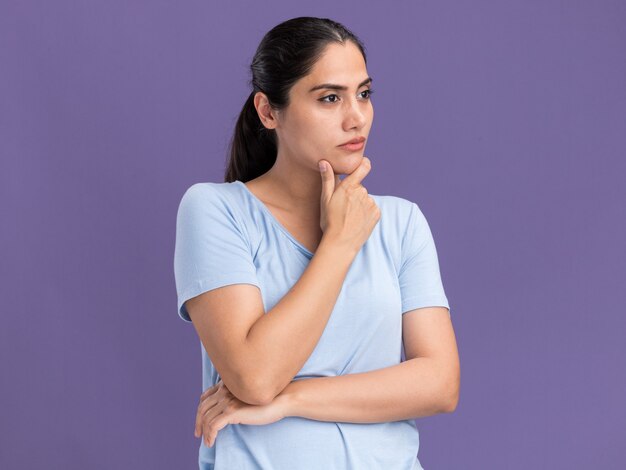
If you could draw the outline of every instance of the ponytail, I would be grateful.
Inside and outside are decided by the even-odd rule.
[[[265,128],[259,117],[254,104],[255,91],[252,91],[245,102],[238,118],[230,145],[230,162],[225,174],[225,182],[231,182],[238,180],[245,182],[260,176],[269,170],[275,162],[277,154],[275,130]]]

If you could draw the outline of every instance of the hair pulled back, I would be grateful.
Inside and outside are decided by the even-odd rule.
[[[351,40],[360,50],[367,64],[365,47],[357,36],[339,23],[327,18],[305,17],[296,17],[279,24],[266,33],[259,45],[250,65],[251,77],[249,84],[252,90],[239,115],[229,146],[229,160],[225,175],[225,182],[239,181],[246,182],[266,173],[275,164],[278,148],[278,143],[275,130],[266,128],[262,123],[254,105],[254,97],[257,92],[262,92],[267,96],[270,106],[277,110],[286,108],[289,104],[289,90],[301,78],[308,75],[316,62],[330,43],[344,44]]]

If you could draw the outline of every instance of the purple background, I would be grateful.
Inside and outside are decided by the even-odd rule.
[[[626,3],[617,1],[424,1],[393,4],[319,1],[314,8],[287,2],[121,2],[3,1],[0,7],[0,170],[2,327],[0,331],[0,469],[197,468],[198,441],[192,433],[201,384],[200,343],[193,327],[177,318],[173,263],[176,209],[185,188],[198,181],[222,181],[227,142],[247,93],[248,65],[262,36],[277,23],[298,15],[327,16],[344,23],[364,40],[369,54],[368,70],[373,78],[375,118],[366,153],[375,164],[365,183],[372,194],[394,194],[416,201],[430,219],[461,356],[461,398],[455,413],[418,419],[421,437],[420,458],[426,469],[623,469],[626,430],[625,255],[626,47]]]

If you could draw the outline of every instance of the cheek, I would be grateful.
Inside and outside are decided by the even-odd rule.
[[[318,148],[327,150],[337,150],[336,146],[340,143],[343,133],[341,120],[333,119],[327,115],[324,115],[312,120],[310,126],[310,130],[313,141]]]
[[[312,114],[306,119],[299,121],[297,125],[292,128],[292,141],[302,151],[306,153],[312,152],[327,152],[331,149],[336,146],[335,138],[333,132],[333,125],[329,123],[327,118],[322,119]]]
[[[323,140],[324,135],[328,136],[328,123],[323,120],[318,116],[313,113],[302,113],[304,114],[292,115],[290,119],[289,127],[284,130],[290,135],[291,140],[294,144],[298,144],[305,147],[309,146],[313,143],[316,144]]]

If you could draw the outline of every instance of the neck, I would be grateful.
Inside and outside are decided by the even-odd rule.
[[[319,172],[301,166],[297,166],[292,163],[295,159],[286,159],[278,155],[276,162],[270,170],[257,179],[265,185],[272,197],[272,203],[290,212],[303,212],[319,217],[320,209],[320,201],[322,184]]]

